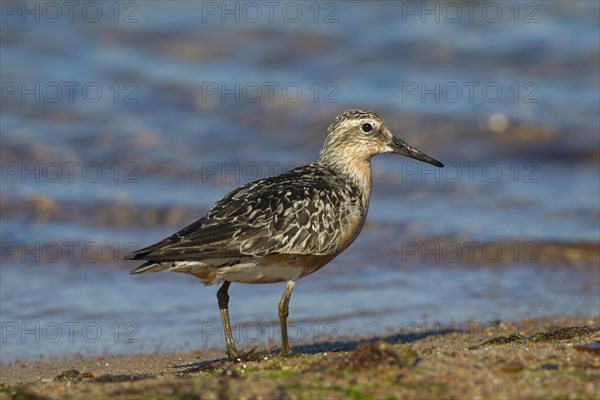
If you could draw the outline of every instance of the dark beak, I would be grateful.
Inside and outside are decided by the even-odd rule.
[[[404,140],[394,137],[393,136],[392,141],[389,145],[392,149],[393,153],[402,155],[418,160],[431,164],[438,167],[445,167],[442,163],[427,155],[415,148],[408,145]]]

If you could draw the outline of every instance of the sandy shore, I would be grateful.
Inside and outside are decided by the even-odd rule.
[[[457,398],[559,398],[596,399],[600,393],[600,317],[569,316],[534,319],[464,327],[460,330],[397,332],[370,338],[355,337],[324,344],[307,343],[294,348],[295,356],[284,359],[264,351],[249,352],[241,361],[225,361],[222,349],[183,354],[107,355],[95,357],[72,356],[62,359],[28,361],[20,360],[1,365],[0,399],[117,398],[218,399],[261,398]]]

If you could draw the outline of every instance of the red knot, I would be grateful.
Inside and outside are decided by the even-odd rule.
[[[290,355],[287,331],[287,319],[290,298],[297,280],[320,269],[347,248],[355,239],[363,227],[368,210],[371,187],[371,158],[377,154],[390,153],[403,155],[443,168],[443,164],[393,136],[381,117],[372,111],[360,110],[347,110],[338,116],[329,127],[318,161],[299,167],[281,175],[251,182],[232,191],[214,205],[204,217],[164,240],[128,255],[127,260],[148,260],[145,264],[133,270],[133,274],[156,272],[166,270],[196,275],[206,286],[223,282],[217,295],[225,336],[228,356],[231,360],[237,357],[228,311],[228,289],[231,283],[265,283],[286,282],[285,290],[278,306],[282,340],[281,355]]]

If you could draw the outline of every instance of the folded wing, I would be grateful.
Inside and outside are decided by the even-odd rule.
[[[269,254],[294,254],[329,255],[337,252],[343,229],[356,217],[357,209],[352,203],[358,201],[345,187],[337,185],[326,179],[323,172],[309,165],[301,171],[293,170],[286,174],[249,183],[235,190],[216,203],[206,216],[160,242],[131,254],[125,259],[142,259],[160,262],[171,261],[195,261],[215,259],[226,259],[248,256],[263,256]],[[312,173],[307,173],[306,168],[313,168]],[[336,218],[331,218],[335,211]]]

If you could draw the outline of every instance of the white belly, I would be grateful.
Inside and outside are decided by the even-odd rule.
[[[219,268],[219,274],[222,280],[243,283],[268,283],[283,282],[291,280],[295,281],[302,275],[302,268],[296,266],[272,264],[267,265],[263,265],[255,263],[241,263],[233,266],[223,267]]]
[[[199,278],[207,285],[216,284],[224,280],[232,282],[245,283],[269,283],[294,281],[319,269],[331,260],[333,256],[276,255],[270,255],[263,257],[250,257],[240,260],[236,265],[234,260],[230,265],[223,265],[221,259],[217,267],[208,263],[196,261],[176,262],[168,269],[172,271],[191,274]]]

